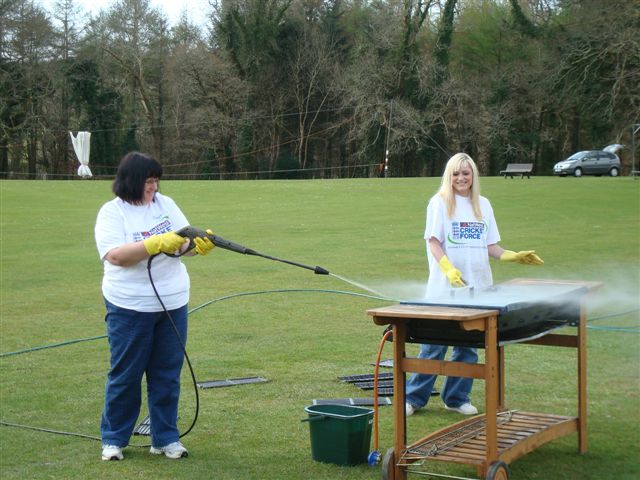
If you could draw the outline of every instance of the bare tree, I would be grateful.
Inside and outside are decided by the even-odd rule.
[[[126,98],[130,98],[130,121],[134,129],[138,127],[138,122],[144,119],[151,135],[152,141],[150,148],[155,157],[162,158],[164,137],[163,113],[163,71],[167,45],[168,25],[166,18],[150,6],[148,0],[119,0],[109,11],[106,20],[108,35],[101,47],[114,60],[112,66],[122,72],[121,78],[126,86]],[[142,109],[141,115],[138,112],[138,103]]]

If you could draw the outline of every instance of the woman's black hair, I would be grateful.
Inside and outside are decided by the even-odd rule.
[[[141,205],[144,198],[145,181],[149,178],[162,178],[162,166],[151,156],[138,152],[133,151],[126,154],[120,162],[112,188],[114,194],[126,202],[136,205]]]

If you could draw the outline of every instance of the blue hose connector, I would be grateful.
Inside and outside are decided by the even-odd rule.
[[[369,466],[374,466],[380,463],[381,457],[381,453],[377,451],[373,451],[369,454],[368,458],[368,462]]]

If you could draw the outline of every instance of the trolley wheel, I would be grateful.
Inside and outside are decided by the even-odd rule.
[[[486,480],[509,480],[509,470],[508,466],[505,462],[501,461],[497,461],[492,463],[489,467],[488,472],[487,470]]]
[[[382,480],[393,480],[395,476],[395,461],[394,448],[389,448],[385,454],[382,461]]]

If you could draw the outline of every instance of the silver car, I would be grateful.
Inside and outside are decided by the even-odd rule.
[[[584,151],[577,152],[566,159],[556,164],[553,169],[555,175],[564,176],[571,175],[578,177],[585,175],[609,175],[613,177],[620,175],[620,160],[616,153],[623,145],[615,144],[606,147],[602,150]]]

